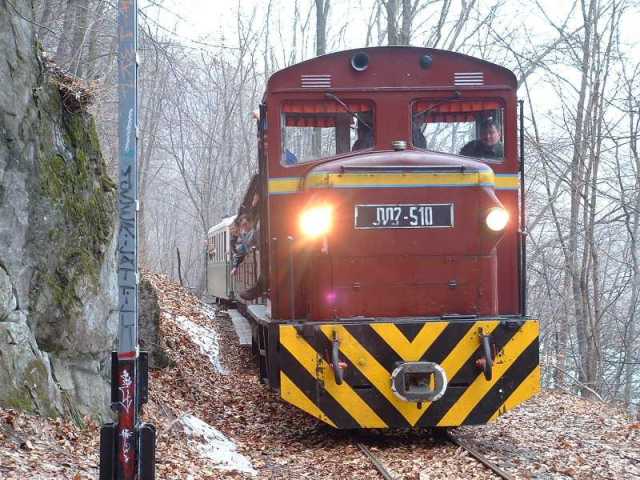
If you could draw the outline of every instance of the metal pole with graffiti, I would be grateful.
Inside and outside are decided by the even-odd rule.
[[[119,141],[119,180],[118,197],[119,223],[117,257],[118,267],[119,314],[118,349],[112,355],[111,394],[111,408],[118,415],[117,423],[109,423],[102,426],[100,442],[100,480],[151,480],[155,478],[155,430],[153,426],[140,421],[141,408],[148,395],[148,364],[146,352],[139,352],[138,329],[138,284],[137,211],[138,199],[137,164],[137,0],[118,0],[118,41]]]

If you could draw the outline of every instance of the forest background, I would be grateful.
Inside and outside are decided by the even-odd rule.
[[[324,53],[358,47],[384,45],[411,45],[453,50],[503,65],[515,71],[525,110],[529,314],[540,319],[544,385],[623,404],[635,414],[640,407],[640,244],[640,159],[638,149],[640,130],[640,52],[633,32],[640,13],[639,0],[530,1],[526,0],[243,0],[229,6],[215,1],[140,0],[139,156],[141,266],[179,280],[198,293],[204,286],[206,232],[223,217],[234,212],[256,165],[255,111],[261,99],[268,76],[278,69]],[[39,39],[48,58],[67,71],[87,82],[95,97],[92,109],[97,118],[104,153],[115,178],[117,159],[117,69],[116,0],[33,0]]]

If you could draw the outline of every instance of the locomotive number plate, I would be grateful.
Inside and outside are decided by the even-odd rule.
[[[384,205],[355,205],[355,229],[390,228],[434,228],[453,227],[454,211],[453,204],[388,204]]]

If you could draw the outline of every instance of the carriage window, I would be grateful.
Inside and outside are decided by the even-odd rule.
[[[413,108],[413,143],[416,147],[438,152],[449,153],[478,158],[488,162],[500,161],[504,158],[503,135],[503,108],[497,101],[456,101],[438,105],[438,100],[415,101]]]
[[[227,232],[225,231],[223,231],[223,235],[222,240],[223,243],[222,248],[223,255],[222,260],[226,262],[227,260]]]
[[[313,101],[291,101],[283,103],[282,114],[282,165],[294,165],[353,151],[373,147],[374,143],[373,107],[370,102],[358,101],[343,101],[348,108],[333,100],[317,100]]]
[[[213,256],[215,255],[216,251],[214,244],[214,237],[212,236],[209,237],[208,246],[209,260],[213,260]]]

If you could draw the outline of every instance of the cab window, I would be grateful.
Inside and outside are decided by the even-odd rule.
[[[455,101],[439,104],[439,100],[421,100],[414,103],[412,110],[413,143],[415,147],[432,151],[455,154],[481,159],[487,162],[500,162],[504,159],[503,130],[504,108],[496,101]]]
[[[292,166],[336,155],[373,147],[374,141],[373,107],[370,102],[345,100],[340,103],[333,100],[289,101],[283,103],[281,118],[282,140],[282,152],[281,163],[286,166]]]

